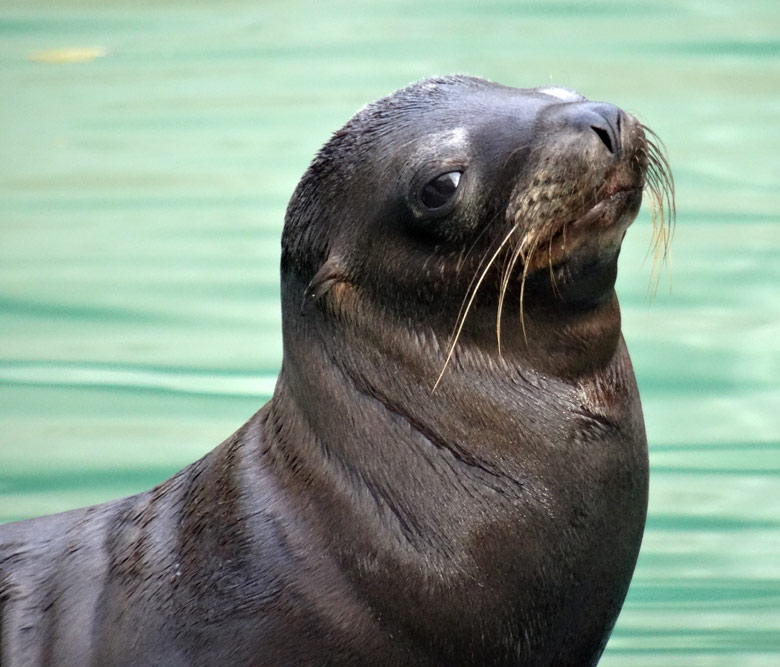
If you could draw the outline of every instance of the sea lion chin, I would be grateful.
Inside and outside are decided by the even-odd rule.
[[[212,452],[152,490],[111,503],[0,527],[0,661],[5,667],[21,665],[356,666],[595,666],[621,609],[639,551],[647,506],[648,463],[644,425],[634,374],[620,331],[620,311],[614,289],[620,245],[646,191],[658,202],[673,203],[670,176],[648,130],[626,112],[561,88],[514,89],[467,76],[420,81],[362,109],[322,148],[301,180],[286,212],[281,261],[284,359],[273,397],[256,415]]]

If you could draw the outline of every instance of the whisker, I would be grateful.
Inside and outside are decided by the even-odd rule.
[[[462,314],[459,314],[459,322],[456,326],[456,330],[443,366],[432,389],[431,393],[435,392],[450,362],[468,315],[477,293],[488,272],[499,255],[510,239],[520,226],[516,222],[494,252],[484,269],[481,273],[472,290],[464,309],[462,307]]]
[[[524,241],[528,240],[533,244],[528,252],[524,254],[523,258],[524,266],[522,275],[519,302],[521,328],[526,346],[528,341],[524,318],[524,297],[526,280],[533,256],[535,253],[538,246],[538,241],[534,238],[529,239],[527,237]]]
[[[531,144],[524,144],[512,150],[504,161],[502,168],[505,168],[513,157],[520,152],[527,149]]]
[[[479,262],[470,281],[456,317],[454,326],[450,336],[453,339],[468,299],[468,296],[483,266],[487,260],[489,254],[485,253]],[[496,213],[481,230],[474,241],[469,248],[466,254],[466,258],[474,250],[479,240],[499,217],[500,213]]]
[[[551,285],[553,292],[558,298],[563,298],[557,284],[555,277],[553,268],[552,253],[552,248],[553,236],[551,235],[549,239],[548,246],[548,262]]]
[[[651,246],[653,253],[653,267],[651,271],[650,285],[651,295],[655,295],[660,281],[661,268],[665,263],[669,265],[670,287],[672,282],[671,263],[671,241],[676,225],[675,185],[663,142],[649,127],[641,126],[646,134],[646,148],[643,152],[648,165],[645,177],[645,188],[650,196],[651,216],[653,227],[653,235]]]
[[[521,254],[521,245],[514,249],[509,258],[505,272],[503,274],[500,289],[496,320],[497,346],[499,357],[501,354],[501,324],[503,307],[508,286],[511,275]]]

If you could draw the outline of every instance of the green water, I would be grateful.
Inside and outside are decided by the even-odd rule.
[[[673,290],[665,273],[656,299],[648,299],[650,223],[643,213],[624,245],[618,286],[628,340],[645,406],[652,467],[650,514],[643,549],[630,594],[601,665],[639,667],[780,665],[780,56],[779,2],[466,2],[170,2],[19,2],[0,0],[0,520],[17,519],[106,500],[147,488],[207,451],[241,424],[270,394],[281,357],[277,267],[279,238],[286,200],[317,147],[361,105],[424,75],[461,71],[524,87],[556,83],[620,105],[654,128],[666,143],[678,185],[679,222],[673,248]],[[50,49],[87,48],[86,62],[54,64]]]

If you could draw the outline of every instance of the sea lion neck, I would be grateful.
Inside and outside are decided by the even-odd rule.
[[[399,364],[396,371],[407,380],[432,390],[441,383],[447,384],[457,381],[447,368],[450,355],[456,365],[463,359],[477,358],[488,375],[502,369],[510,373],[519,368],[573,383],[582,376],[600,371],[611,362],[620,339],[620,307],[611,281],[603,296],[595,302],[573,303],[564,301],[544,272],[541,280],[532,279],[527,282],[525,302],[518,298],[519,284],[512,287],[504,305],[499,338],[497,319],[497,292],[485,291],[472,305],[472,315],[458,328],[458,311],[463,309],[464,297],[450,294],[422,291],[413,295],[391,281],[376,281],[368,285],[356,285],[341,277],[337,269],[326,264],[311,283],[292,272],[283,272],[283,327],[285,331],[285,360],[298,366],[300,353],[313,368],[319,368],[329,359],[339,369],[348,361],[358,367],[373,364],[378,375],[394,360]],[[462,379],[461,392],[466,396],[470,391],[467,379]],[[302,343],[314,331],[314,341]],[[315,349],[322,350],[318,357],[311,357]]]
[[[456,347],[451,364],[445,367],[452,335],[451,327],[440,330],[420,322],[400,319],[362,299],[348,286],[337,288],[304,313],[293,307],[303,285],[287,280],[283,324],[285,352],[280,398],[301,412],[301,424],[319,438],[331,428],[316,421],[348,418],[352,424],[367,418],[367,424],[404,422],[412,440],[433,425],[433,430],[451,435],[442,437],[439,445],[464,450],[490,448],[480,438],[494,442],[515,437],[512,393],[522,386],[522,391],[537,395],[534,403],[554,405],[563,394],[575,395],[580,385],[606,373],[620,351],[620,315],[616,296],[587,311],[568,316],[564,323],[556,310],[532,309],[522,326],[517,313],[509,313],[517,321],[506,324],[502,351],[497,350],[494,319],[483,318],[479,309]],[[473,432],[465,406],[493,404],[492,434]],[[354,405],[365,402],[371,405],[370,417]],[[337,434],[343,430],[339,424],[332,431]],[[437,424],[441,418],[449,425]]]

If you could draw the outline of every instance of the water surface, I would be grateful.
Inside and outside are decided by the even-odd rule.
[[[667,145],[677,181],[679,222],[673,249],[673,290],[665,273],[655,299],[648,298],[650,223],[644,213],[626,237],[618,286],[628,341],[643,398],[651,453],[652,478],[648,527],[633,586],[602,663],[608,667],[780,665],[780,362],[780,6],[775,2],[397,2],[171,2],[26,2],[7,0],[0,7],[0,520],[12,520],[93,503],[145,489],[215,446],[269,397],[281,358],[278,282],[279,238],[286,202],[316,148],[361,105],[422,76],[460,71],[523,87],[556,83],[623,106],[657,131]]]

